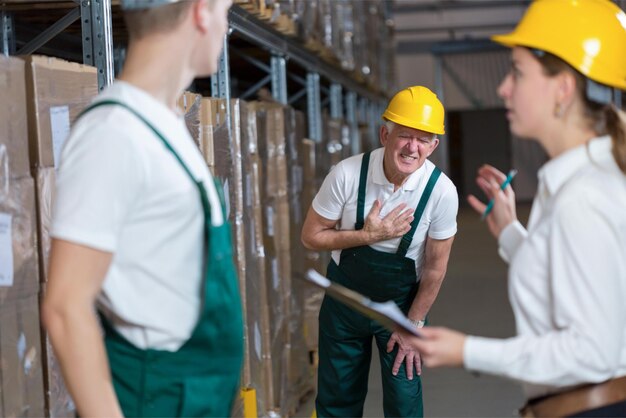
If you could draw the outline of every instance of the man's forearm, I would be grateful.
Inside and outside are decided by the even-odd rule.
[[[307,248],[318,251],[333,250],[339,250],[359,246],[372,244],[374,242],[370,233],[369,233],[363,229],[359,230],[346,230],[326,229],[316,233],[312,239],[305,242]]]
[[[432,269],[427,269],[423,271],[418,292],[412,304],[407,316],[413,320],[420,320],[424,319],[430,310],[438,294],[446,272]]]
[[[112,383],[105,350],[97,319],[92,309],[84,309],[84,311],[65,309],[61,312],[55,312],[49,309],[44,311],[44,319],[57,357],[60,363],[65,381],[81,416],[100,417],[123,417]]]

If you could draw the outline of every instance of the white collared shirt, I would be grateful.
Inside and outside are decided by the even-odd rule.
[[[339,230],[355,230],[355,225],[361,165],[363,153],[343,160],[333,168],[326,178],[312,204],[313,209],[324,218],[332,220],[339,220]],[[387,180],[383,168],[384,147],[371,151],[364,209],[364,220],[372,208],[375,199],[379,199],[383,205],[380,214],[382,218],[400,204],[405,203],[414,211],[435,167],[428,159],[419,169],[412,173],[403,185],[394,192],[394,185]],[[447,239],[455,235],[457,230],[456,219],[458,208],[458,197],[455,186],[443,172],[438,179],[407,253],[406,257],[416,260],[418,278],[423,257],[426,236],[439,240]],[[401,237],[379,242],[371,245],[372,248],[382,252],[393,253],[397,251]],[[340,250],[332,251],[332,256],[336,263],[339,263]]]
[[[575,385],[601,382],[611,378],[626,375],[626,232],[626,176],[620,172],[611,154],[611,138],[599,137],[582,146],[570,150],[545,164],[539,172],[539,190],[533,205],[527,231],[517,222],[510,225],[499,235],[500,253],[509,263],[509,295],[515,316],[518,337],[503,340],[471,336],[465,341],[464,358],[466,368],[508,377],[522,382],[528,399],[560,391]]]
[[[57,177],[57,187],[51,232],[52,237],[113,253],[113,258],[103,284],[98,303],[120,333],[139,348],[151,348],[175,351],[189,338],[199,315],[205,245],[203,228],[204,218],[198,191],[173,155],[146,125],[127,110],[118,106],[107,106],[95,109],[78,120],[64,147]],[[145,92],[127,83],[116,81],[95,100],[116,99],[125,103],[148,119],[165,137],[187,165],[196,179],[203,180],[212,209],[212,224],[221,225],[223,221],[219,200],[207,166],[189,134],[183,119]]]

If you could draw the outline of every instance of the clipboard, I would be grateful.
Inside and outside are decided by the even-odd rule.
[[[362,314],[378,322],[391,331],[395,331],[398,327],[417,337],[422,337],[418,329],[414,326],[393,301],[389,301],[381,303],[375,302],[363,295],[355,291],[333,282],[313,269],[309,269],[305,275],[305,279],[310,283],[325,290],[328,295],[341,302]]]

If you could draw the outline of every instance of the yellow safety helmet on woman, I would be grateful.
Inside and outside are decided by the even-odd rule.
[[[405,89],[397,93],[391,100],[382,117],[397,124],[435,134],[445,134],[444,123],[444,107],[435,94],[427,88],[422,86],[414,86]]]
[[[525,15],[512,33],[491,37],[494,41],[509,47],[522,46],[541,50],[555,55],[593,81],[604,85],[626,90],[626,14],[615,4],[609,0],[535,0],[529,7]]]

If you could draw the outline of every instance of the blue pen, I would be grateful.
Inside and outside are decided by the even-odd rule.
[[[517,170],[513,169],[511,170],[510,170],[505,180],[501,186],[500,185],[500,190],[504,191],[504,190],[511,182],[514,177],[517,173]],[[494,204],[494,199],[491,199],[488,204],[484,212],[481,217],[481,220],[484,220],[486,218],[493,208]]]

